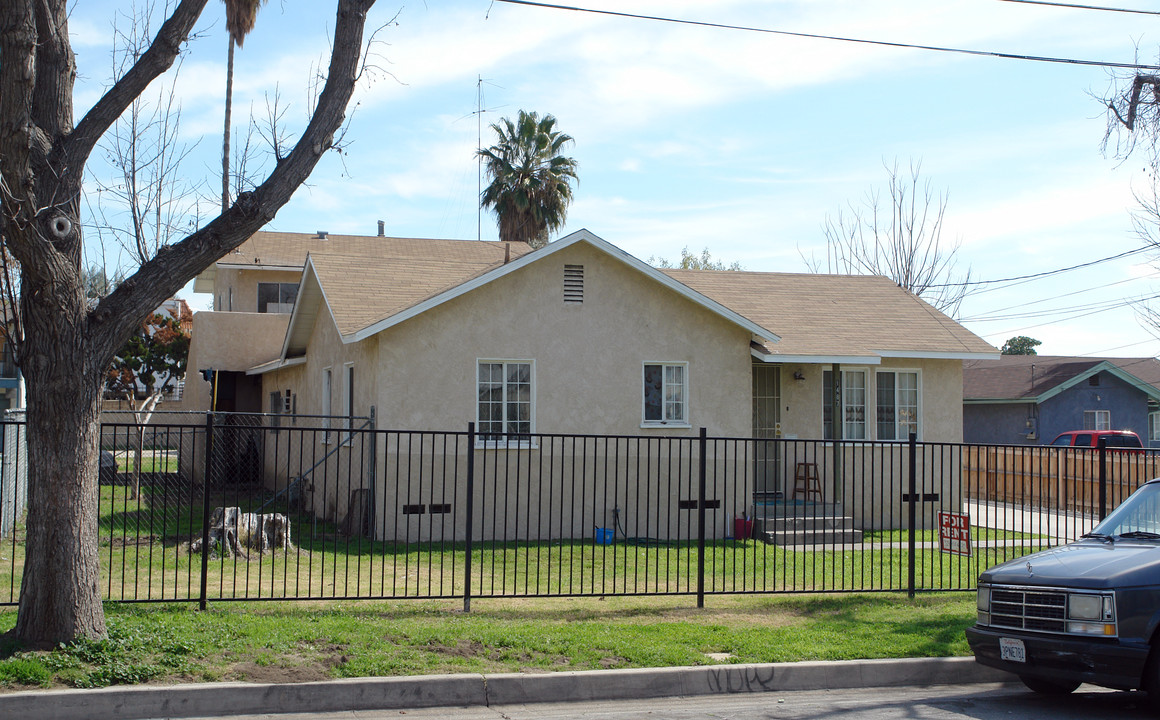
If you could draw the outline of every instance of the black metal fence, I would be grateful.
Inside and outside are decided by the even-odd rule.
[[[110,421],[102,426],[99,533],[105,597],[110,601],[137,602],[384,598],[456,598],[469,608],[472,598],[637,595],[705,595],[747,593],[967,590],[991,564],[1075,539],[1159,469],[1160,456],[1143,452],[909,442],[887,443],[700,437],[575,435],[481,436],[470,426],[462,432],[413,432],[376,429],[372,419],[222,413],[155,417],[149,425]],[[20,481],[13,475],[12,491],[0,492],[0,605],[17,603],[24,551]],[[20,467],[22,423],[8,422],[1,489],[7,488],[8,466]]]

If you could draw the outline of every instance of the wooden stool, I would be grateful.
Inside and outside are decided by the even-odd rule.
[[[811,495],[816,495],[819,502],[823,499],[816,463],[810,462],[797,462],[795,470],[795,486],[792,497],[796,498],[800,493],[808,501]]]

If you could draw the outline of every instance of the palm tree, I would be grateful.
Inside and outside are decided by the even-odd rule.
[[[230,130],[232,110],[232,100],[234,57],[235,44],[241,48],[245,37],[254,27],[258,10],[265,0],[223,0],[226,6],[226,24],[229,35],[229,44],[227,68],[227,77],[222,161],[222,213],[227,212],[229,205],[229,174]]]
[[[572,137],[556,130],[556,117],[547,114],[543,117],[521,110],[515,123],[506,118],[491,126],[498,136],[498,142],[490,148],[477,150],[477,155],[483,159],[490,183],[481,194],[480,206],[492,209],[497,215],[500,239],[504,241],[523,241],[536,248],[547,245],[549,234],[564,225],[567,207],[572,200],[572,183],[577,180],[577,161],[561,154],[562,147],[574,141]]]

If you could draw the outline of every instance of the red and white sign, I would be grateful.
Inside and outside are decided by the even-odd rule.
[[[940,511],[938,515],[940,548],[941,552],[968,556],[971,555],[969,514]]]

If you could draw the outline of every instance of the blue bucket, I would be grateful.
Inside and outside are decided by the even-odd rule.
[[[595,540],[597,545],[608,545],[612,544],[615,533],[614,529],[595,527]]]

